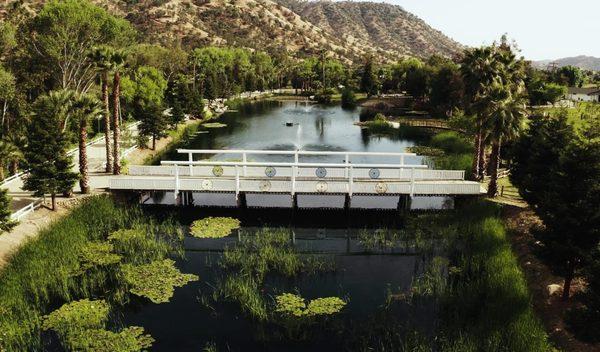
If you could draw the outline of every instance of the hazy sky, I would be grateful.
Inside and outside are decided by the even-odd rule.
[[[426,0],[384,0],[401,6],[424,20],[435,28],[465,45],[478,46],[491,43],[505,33],[511,38],[516,40],[525,57],[532,60],[553,59],[571,56],[586,55],[600,57],[600,0]]]

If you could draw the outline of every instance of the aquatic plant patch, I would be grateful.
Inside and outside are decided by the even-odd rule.
[[[72,302],[64,305],[43,318],[42,328],[45,330],[53,330],[62,338],[77,332],[92,329],[98,329],[104,327],[107,320],[110,308],[107,302],[103,300],[93,300],[83,299],[83,300]]]
[[[312,317],[333,315],[340,312],[345,307],[347,303],[339,297],[329,297],[313,299],[307,304],[305,303],[305,299],[298,295],[289,293],[284,293],[284,294],[276,296],[276,306],[275,311],[286,316],[301,317]]]
[[[79,262],[79,268],[76,273],[81,274],[90,269],[101,266],[106,266],[118,263],[121,261],[121,256],[113,252],[114,249],[112,244],[108,242],[90,242],[83,246],[79,252],[78,256]]]
[[[148,264],[136,266],[129,264],[123,265],[122,269],[126,283],[129,285],[129,291],[135,295],[145,297],[154,303],[163,303],[168,302],[173,295],[175,287],[181,287],[192,281],[196,281],[200,278],[197,275],[181,273],[175,266],[175,262],[169,259],[159,260]]]
[[[427,146],[411,146],[413,147],[408,147],[406,148],[406,152],[411,153],[415,153],[419,155],[425,156],[436,157],[444,156],[445,154],[444,150],[438,148]]]
[[[152,346],[154,340],[149,334],[145,334],[143,327],[133,326],[125,328],[119,332],[115,332],[102,329],[95,329],[82,332],[69,337],[69,344],[74,351],[89,352],[137,352],[146,350]]]
[[[190,228],[190,233],[193,237],[202,238],[221,238],[229,236],[232,232],[234,230],[239,228],[241,224],[238,219],[226,217],[208,217],[193,222]]]

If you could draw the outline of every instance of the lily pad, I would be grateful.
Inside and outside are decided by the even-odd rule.
[[[284,315],[296,317],[311,317],[329,315],[335,314],[341,311],[347,303],[339,297],[329,297],[313,299],[306,305],[304,298],[295,294],[285,293],[276,297],[276,311]]]
[[[107,242],[92,242],[85,245],[78,253],[79,267],[76,274],[81,274],[92,268],[100,266],[106,266],[120,262],[121,256],[113,252],[114,249],[112,244]]]
[[[208,217],[193,222],[190,228],[190,233],[193,237],[202,238],[221,238],[226,237],[231,234],[232,231],[239,228],[241,224],[238,219],[226,217]]]
[[[99,329],[103,328],[108,318],[109,310],[109,306],[107,302],[103,300],[92,301],[87,299],[79,300],[64,305],[43,318],[42,327],[45,330],[54,330],[59,336],[64,337],[71,334],[91,329]]]
[[[95,329],[76,334],[68,338],[68,343],[72,350],[87,352],[111,352],[115,351],[124,352],[138,352],[150,348],[155,340],[149,335],[144,333],[143,327],[132,326],[124,329],[118,333],[102,329]]]
[[[135,266],[130,264],[126,264],[122,266],[124,277],[126,282],[130,287],[129,291],[135,295],[145,297],[154,303],[163,303],[168,302],[173,295],[175,287],[181,287],[192,281],[196,281],[200,278],[197,275],[181,273],[175,266],[175,262],[169,259],[165,259],[143,265]]]

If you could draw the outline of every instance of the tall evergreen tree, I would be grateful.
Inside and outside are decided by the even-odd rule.
[[[33,191],[35,196],[43,196],[50,193],[52,201],[52,209],[56,211],[56,197],[57,193],[70,194],[78,177],[77,173],[72,171],[73,166],[72,157],[67,154],[68,142],[62,127],[71,113],[71,104],[72,94],[62,91],[50,93],[39,98],[34,105],[35,116],[28,129],[29,142],[25,151],[25,155],[30,167],[30,171],[24,183],[24,189]]]
[[[11,205],[10,198],[6,189],[0,189],[0,232],[6,231],[10,231],[16,224],[16,222],[12,221],[11,216]]]

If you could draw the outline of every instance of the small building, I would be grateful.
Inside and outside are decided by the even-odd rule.
[[[600,102],[600,88],[597,87],[593,88],[587,88],[569,87],[566,97],[567,100],[578,102]]]

